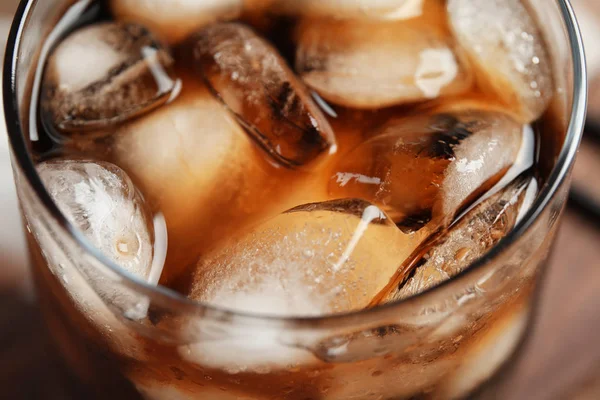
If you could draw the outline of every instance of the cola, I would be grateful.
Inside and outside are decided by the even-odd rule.
[[[39,291],[50,327],[63,353],[82,382],[116,398],[173,399],[380,399],[456,397],[462,381],[452,372],[476,357],[480,344],[513,329],[532,288],[532,277],[518,281],[513,292],[483,307],[461,305],[504,286],[488,277],[455,292],[452,305],[445,300],[420,310],[419,296],[453,280],[491,252],[524,218],[549,174],[543,164],[552,154],[545,138],[554,136],[550,104],[556,93],[549,49],[528,7],[519,0],[501,2],[482,0],[291,1],[277,0],[180,1],[175,7],[160,1],[92,1],[61,33],[43,65],[39,93],[33,93],[37,136],[30,145],[40,178],[57,207],[91,249],[118,268],[119,282],[131,280],[145,287],[144,291],[107,283],[111,280],[52,241],[53,230],[32,220],[29,234]],[[284,322],[329,320],[389,309],[390,305],[414,299],[414,311],[379,326],[350,326],[292,331]],[[153,299],[151,290],[162,291],[188,307],[206,307],[206,316],[177,311]],[[246,317],[271,321],[260,327],[241,320]]]

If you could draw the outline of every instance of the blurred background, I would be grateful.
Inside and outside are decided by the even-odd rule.
[[[574,173],[574,188],[558,239],[549,271],[543,283],[537,320],[519,357],[511,366],[510,381],[512,398],[545,399],[600,399],[600,262],[600,206],[600,182],[598,175],[600,168],[600,0],[572,0],[578,16],[586,44],[590,77],[590,107],[586,135]],[[24,400],[85,398],[82,394],[73,394],[71,384],[61,371],[59,362],[53,355],[36,306],[29,278],[25,246],[11,172],[4,124],[0,123],[0,385],[2,398]],[[7,35],[17,0],[0,0],[0,51],[3,55]]]

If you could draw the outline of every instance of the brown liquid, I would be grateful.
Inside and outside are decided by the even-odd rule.
[[[203,164],[190,164],[190,158],[175,160],[175,165],[184,169],[179,177],[153,157],[151,150],[139,157],[129,157],[128,147],[138,140],[154,141],[168,150],[182,151],[195,144],[191,139],[152,129],[163,124],[162,115],[213,98],[215,87],[219,88],[219,82],[207,85],[190,60],[191,44],[184,42],[173,47],[174,73],[182,82],[181,91],[173,101],[145,115],[114,127],[114,134],[67,139],[47,130],[48,121],[38,122],[39,140],[31,144],[35,159],[41,161],[55,158],[88,159],[114,163],[126,171],[142,194],[153,213],[165,215],[168,231],[167,257],[159,283],[189,296],[197,260],[217,249],[233,237],[241,236],[286,211],[301,205],[362,195],[341,196],[337,190],[330,189],[339,165],[348,162],[348,154],[383,131],[393,119],[433,115],[434,111],[453,113],[458,105],[471,101],[480,111],[501,110],[511,113],[496,96],[485,94],[476,86],[469,92],[443,99],[370,110],[359,110],[333,105],[335,117],[321,110],[337,139],[337,152],[325,156],[320,151],[297,153],[283,146],[282,154],[272,157],[250,132],[239,130],[231,143],[236,164],[215,179],[206,177],[199,169]],[[454,333],[453,337],[416,345],[409,351],[352,363],[327,362],[321,359],[294,369],[271,370],[267,375],[248,371],[234,374],[215,368],[200,366],[182,358],[179,348],[128,330],[146,354],[144,359],[121,353],[90,319],[81,314],[62,283],[50,271],[34,239],[30,238],[37,285],[48,323],[61,351],[85,384],[97,388],[106,397],[130,399],[140,397],[135,388],[172,388],[193,398],[220,399],[328,399],[331,393],[346,392],[366,399],[375,399],[378,390],[397,398],[424,396],[442,386],[470,351],[495,336],[497,326],[510,325],[525,307],[532,287],[531,278],[520,281],[518,292],[501,304],[496,304],[464,330]],[[436,154],[430,158],[419,158],[412,153],[400,161],[423,173],[406,174],[404,197],[415,196],[405,205],[392,211],[377,203],[405,233],[430,228],[430,233],[406,260],[397,260],[402,266],[386,287],[373,300],[370,307],[384,303],[390,294],[407,282],[462,213],[477,204],[501,179],[510,167],[487,179],[449,215],[437,216],[435,197],[446,167],[454,158],[453,150],[461,141],[455,137],[462,125],[458,124],[449,137],[433,136],[425,146]],[[534,178],[540,186],[546,179],[555,149],[539,138],[557,137],[551,111],[533,124],[536,144],[541,146],[533,166],[510,166],[517,172]],[[248,14],[242,17],[272,41],[292,66],[293,45],[289,33],[297,20]],[[353,394],[351,386],[364,379],[370,374],[370,393],[358,388]],[[111,18],[102,5],[95,21]],[[239,114],[260,112],[242,109],[230,110]],[[403,382],[389,383],[398,377],[412,377]],[[357,168],[371,159],[356,159]],[[468,251],[461,249],[456,258],[463,259]],[[170,391],[152,398],[169,398]],[[432,191],[423,181],[436,183]],[[364,196],[373,202],[373,196],[366,192]],[[302,139],[312,145],[316,139]],[[145,118],[156,118],[145,125]]]
[[[458,333],[453,340],[441,340],[421,345],[406,353],[382,357],[356,363],[326,363],[321,361],[299,369],[274,371],[268,374],[240,373],[232,375],[217,369],[200,367],[180,358],[177,348],[146,337],[136,336],[140,344],[152,353],[149,360],[139,361],[120,354],[75,307],[63,285],[50,273],[37,247],[32,247],[36,284],[46,319],[61,353],[74,373],[95,398],[135,399],[139,398],[131,383],[144,387],[169,389],[174,387],[193,398],[220,399],[286,399],[293,400],[326,399],[331,389],[339,390],[340,381],[368,388],[375,394],[380,387],[384,393],[396,393],[396,399],[434,390],[432,384],[444,386],[446,378],[451,379],[453,369],[464,363],[463,357],[470,352],[477,354],[477,349],[498,341],[497,336],[502,336],[504,327],[508,328],[520,320],[532,288],[531,283],[523,283],[518,296],[472,324],[467,332]],[[393,376],[412,377],[404,382],[394,381]],[[166,394],[166,399],[174,398]]]

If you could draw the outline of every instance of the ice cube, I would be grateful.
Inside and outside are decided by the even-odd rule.
[[[513,107],[520,115],[522,122],[528,123],[538,118],[547,107],[553,95],[553,83],[550,59],[536,21],[532,17],[521,0],[448,0],[447,6],[450,24],[460,45],[469,55],[480,75],[479,80],[483,87],[503,99],[507,105]]]
[[[313,160],[323,153],[334,152],[336,148],[335,138],[327,120],[313,100],[307,90],[288,67],[285,61],[269,43],[247,27],[238,23],[219,23],[208,26],[194,36],[193,47],[195,66],[211,90],[228,108],[254,141],[279,162],[290,167],[303,165]]]
[[[169,43],[176,43],[183,40],[200,28],[205,25],[218,20],[228,20],[236,18],[241,14],[244,0],[173,0],[169,1],[159,0],[110,0],[110,7],[117,19],[127,21],[132,21],[143,24]]]
[[[232,375],[243,373],[251,373],[263,375],[273,372],[297,369],[313,364],[317,361],[314,355],[306,349],[296,345],[299,338],[293,333],[279,326],[273,325],[259,327],[242,324],[236,332],[229,330],[225,333],[221,330],[218,336],[201,338],[192,343],[177,347],[179,356],[196,367],[217,369]],[[183,332],[197,332],[202,330],[201,321],[178,327]]]
[[[38,167],[39,174],[49,193],[67,219],[78,228],[95,247],[128,272],[142,278],[149,278],[153,257],[153,248],[154,238],[151,218],[145,204],[130,178],[118,167],[109,163],[77,160],[56,160],[42,163]]]
[[[44,73],[41,103],[41,112],[43,120],[50,130],[56,130],[66,134],[107,128],[147,112],[167,102],[179,85],[173,74],[171,68],[173,60],[169,53],[161,46],[145,28],[133,24],[101,23],[80,29],[69,36],[54,50],[49,59]]]
[[[264,218],[272,212],[276,214],[292,206],[283,204],[281,209],[273,210],[269,208],[284,195],[279,186],[283,181],[300,185],[293,172],[283,168],[276,169],[265,160],[239,125],[220,103],[209,94],[203,84],[197,80],[184,78],[183,92],[174,102],[146,116],[119,128],[112,137],[111,159],[126,170],[138,185],[154,208],[164,214],[169,234],[167,268],[162,279],[170,280],[197,259],[199,253],[215,242],[227,236],[235,229],[243,229],[244,224]]]
[[[43,266],[44,270],[55,276],[51,285],[41,285],[39,289],[44,290],[56,289],[56,285],[62,285],[64,292],[60,289],[56,292],[43,294],[44,299],[48,296],[58,296],[61,300],[68,300],[69,307],[76,307],[77,325],[91,334],[101,337],[114,353],[140,360],[146,360],[148,356],[144,345],[140,341],[138,336],[132,329],[125,325],[113,308],[94,290],[99,281],[90,279],[84,270],[98,268],[102,268],[83,255],[79,246],[73,244],[71,238],[65,238],[64,232],[55,224],[48,224],[47,219],[41,216],[38,207],[25,202],[23,206],[23,214],[27,220],[28,231],[34,236],[39,247],[31,253],[36,265]],[[19,195],[28,197],[34,194],[29,192],[29,188],[19,188]],[[104,283],[112,286],[112,292],[120,290],[114,288],[114,281],[104,279]],[[52,330],[60,331],[64,326],[59,326]],[[53,279],[49,274],[43,279]],[[89,330],[90,324],[94,325],[94,330]]]
[[[319,315],[363,309],[370,303],[374,295],[387,285],[403,259],[407,257],[421,238],[418,234],[403,234],[379,208],[365,201],[349,199],[304,205],[288,211],[266,222],[240,238],[236,238],[202,258],[198,263],[190,298],[237,311],[284,316],[300,316]]]
[[[304,81],[328,101],[348,107],[370,109],[431,99],[447,95],[459,94],[468,90],[472,84],[471,74],[460,51],[456,48],[446,26],[445,11],[439,2],[432,2],[421,17],[399,22],[359,21],[324,19],[308,19],[299,25],[297,32],[296,70]]]
[[[531,178],[527,176],[522,176],[502,190],[480,203],[470,211],[438,239],[434,243],[428,253],[423,256],[413,274],[406,282],[401,283],[399,288],[389,293],[384,302],[392,302],[413,296],[452,278],[485,254],[513,229],[524,208],[530,206],[530,198],[527,194]]]
[[[524,133],[523,127],[506,114],[494,111],[463,110],[455,113],[392,119],[370,139],[348,153],[336,167],[329,186],[330,195],[336,197],[353,197],[366,199],[381,207],[404,230],[417,230],[433,221],[432,229],[449,224],[459,211],[497,183],[518,158]]]
[[[367,18],[381,20],[394,20],[407,19],[422,15],[425,0],[333,0],[329,1],[317,0],[296,0],[292,1],[284,0],[275,0],[272,9],[278,12],[294,15],[329,17],[344,19],[363,19]]]

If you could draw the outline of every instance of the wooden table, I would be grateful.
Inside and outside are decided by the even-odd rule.
[[[586,400],[600,399],[600,222],[592,220],[573,209],[568,209],[563,220],[563,225],[557,240],[555,253],[542,288],[542,300],[537,319],[520,359],[513,365],[506,398],[522,399],[567,399]],[[0,398],[20,400],[63,399],[81,399],[83,394],[71,390],[72,384],[63,372],[56,356],[52,351],[38,308],[32,298],[28,275],[20,254],[11,253],[12,247],[0,235]],[[600,195],[600,147],[586,147],[582,153],[576,173],[578,183],[597,190]],[[579,12],[585,15],[586,34],[591,36],[600,30],[594,23],[594,7],[600,17],[600,3],[595,0],[577,0],[577,6],[587,2],[588,10]],[[591,114],[600,116],[600,90],[593,90]],[[5,219],[17,210],[0,210],[0,215],[5,212]],[[600,78],[592,81],[592,87],[600,89]],[[589,58],[597,60],[600,70],[600,54],[594,54]],[[0,9],[10,8],[7,2],[1,2]],[[589,41],[597,45],[600,36]],[[0,186],[9,185],[7,181],[0,180]],[[0,168],[8,168],[5,161]],[[9,239],[19,240],[13,234]]]

